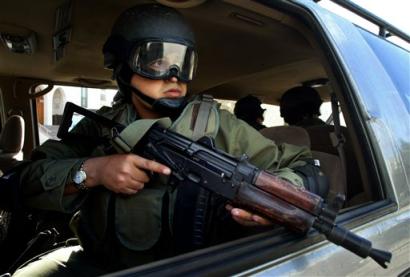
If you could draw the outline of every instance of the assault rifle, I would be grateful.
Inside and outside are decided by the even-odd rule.
[[[67,103],[65,109],[62,123],[57,136],[63,139],[70,136],[69,130],[72,116],[74,112],[82,115],[112,129],[114,144],[125,152],[130,151],[149,159],[155,160],[168,166],[172,171],[172,177],[180,181],[187,181],[201,186],[224,197],[235,204],[258,213],[287,228],[298,233],[306,233],[311,227],[325,235],[328,240],[349,250],[362,258],[370,257],[383,267],[387,268],[386,262],[390,262],[392,254],[389,252],[372,248],[371,242],[335,224],[335,219],[344,201],[344,196],[338,195],[332,204],[326,204],[321,197],[302,188],[297,187],[282,179],[266,171],[259,169],[248,162],[245,155],[238,159],[216,148],[212,139],[204,138],[194,141],[157,124],[153,125],[136,145],[130,145],[121,137],[121,133],[126,127],[106,118],[71,103]]]

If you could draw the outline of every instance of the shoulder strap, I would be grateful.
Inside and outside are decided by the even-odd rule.
[[[203,136],[205,134],[211,109],[214,101],[212,96],[210,95],[204,94],[199,105],[198,114],[196,117],[191,117],[196,121],[192,125],[194,126],[193,133],[193,140],[197,140]]]
[[[174,232],[175,248],[177,253],[183,253],[203,247],[206,242],[206,233],[208,220],[209,216],[210,200],[211,193],[199,186],[191,184],[188,181],[179,185],[176,199],[174,216],[173,220],[174,226]],[[209,95],[202,95],[199,103],[194,106],[192,113],[191,127],[193,130],[193,140],[197,140],[205,135],[212,107],[214,103],[213,97]]]

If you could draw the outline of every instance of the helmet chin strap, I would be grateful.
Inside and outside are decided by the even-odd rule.
[[[144,102],[150,106],[153,110],[163,115],[171,117],[171,119],[176,119],[185,107],[187,103],[186,96],[175,98],[163,98],[155,99],[148,96],[142,93],[141,91],[134,87],[125,83],[121,76],[118,76],[117,81],[121,83],[121,85],[125,87],[131,91],[139,98]]]

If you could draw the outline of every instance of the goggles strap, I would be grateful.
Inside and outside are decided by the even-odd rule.
[[[156,100],[144,94],[139,90],[132,86],[128,86],[131,90],[134,93],[142,100],[151,106],[153,106],[153,105]]]
[[[146,95],[136,88],[130,85],[131,77],[133,73],[126,68],[118,68],[118,74],[116,74],[117,80],[118,85],[124,89],[128,90],[136,95],[141,100],[150,106],[152,109],[157,111],[174,119],[178,116],[186,104],[186,97],[181,97],[174,99],[169,99],[165,98],[155,99],[150,97]],[[124,81],[128,79],[128,82]]]
[[[120,74],[119,73],[117,80],[117,81],[121,83],[121,85],[128,89],[134,93],[142,100],[151,106],[153,105],[156,100],[144,94],[139,90],[125,82],[122,78]]]

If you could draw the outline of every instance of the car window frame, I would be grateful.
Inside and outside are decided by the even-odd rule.
[[[236,274],[247,276],[255,273],[266,267],[291,259],[313,245],[330,244],[323,235],[319,234],[316,230],[310,230],[306,236],[301,236],[290,232],[282,228],[250,236],[233,241],[225,243],[155,262],[123,270],[110,274],[110,276],[187,276],[224,276]],[[384,200],[350,210],[352,211],[341,214],[337,217],[336,224],[343,226],[348,228],[357,224],[357,220],[361,224],[365,224],[376,218],[390,213],[396,210],[396,204],[389,200]],[[352,216],[356,219],[352,222]],[[372,213],[372,217],[367,216]],[[334,244],[333,247],[339,247]]]

